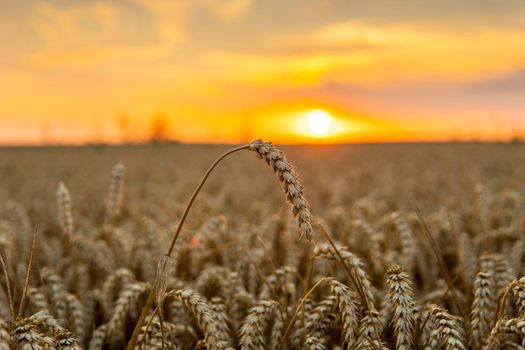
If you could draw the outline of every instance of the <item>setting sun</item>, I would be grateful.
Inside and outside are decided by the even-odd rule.
[[[332,117],[326,112],[322,110],[316,110],[308,113],[308,128],[311,133],[317,136],[324,136],[328,134],[331,130],[332,124]]]

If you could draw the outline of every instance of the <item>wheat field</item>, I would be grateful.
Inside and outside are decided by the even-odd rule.
[[[6,148],[0,149],[0,248],[2,269],[0,295],[0,349],[293,349],[525,349],[525,237],[525,145],[519,144],[421,144],[276,147],[256,141],[225,158],[217,165],[200,191],[172,248],[168,249],[191,196],[207,169],[229,146],[177,145]]]

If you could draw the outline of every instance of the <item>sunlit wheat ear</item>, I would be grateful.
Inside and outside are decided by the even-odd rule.
[[[335,297],[343,327],[343,333],[344,341],[350,349],[356,341],[356,330],[358,326],[358,303],[356,295],[345,285],[335,280],[331,280],[329,283],[332,294]]]
[[[112,180],[109,191],[108,195],[107,206],[107,216],[108,220],[112,221],[116,219],[121,213],[122,205],[124,194],[124,182],[125,168],[123,164],[119,163],[113,167],[112,174]]]
[[[204,335],[204,339],[207,349],[212,350],[232,349],[230,345],[232,341],[223,341],[223,339],[230,339],[230,335],[220,331],[222,327],[218,325],[218,321],[212,308],[207,302],[206,299],[194,291],[190,290],[174,290],[166,293],[166,298],[172,298],[183,303],[192,313],[196,319],[198,325]]]
[[[446,311],[438,307],[435,307],[431,310],[430,319],[437,332],[437,337],[445,350],[466,350],[467,348],[465,338],[465,333],[459,318],[451,315]]]
[[[489,273],[481,270],[476,276],[473,290],[474,298],[471,310],[471,335],[472,345],[476,348],[481,348],[481,346],[490,333],[494,320],[496,308],[496,305],[493,293],[493,276]]]
[[[412,349],[414,325],[415,323],[413,293],[410,280],[408,274],[398,265],[394,265],[388,269],[388,278],[387,282],[389,287],[389,291],[388,295],[393,307],[393,324],[397,350],[407,350]]]
[[[301,183],[294,167],[283,152],[274,147],[271,142],[264,142],[261,140],[255,140],[250,143],[249,150],[256,152],[259,158],[264,159],[277,175],[283,186],[287,199],[293,207],[293,213],[296,217],[298,221],[298,226],[301,237],[305,236],[308,241],[311,241],[312,234],[313,230],[312,225],[312,216],[309,210],[309,204],[304,195]]]
[[[71,200],[69,192],[66,187],[62,181],[60,181],[57,192],[57,200],[59,215],[61,229],[64,235],[70,239],[73,235],[74,227],[73,219],[71,207]]]
[[[245,319],[243,320],[241,328],[239,332],[241,349],[252,350],[262,350],[266,348],[264,337],[265,326],[269,316],[278,305],[275,301],[260,301],[258,305],[251,309]]]

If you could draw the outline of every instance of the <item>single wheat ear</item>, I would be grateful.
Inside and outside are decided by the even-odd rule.
[[[306,237],[307,240],[311,242],[312,230],[312,216],[309,210],[309,205],[303,193],[303,189],[294,166],[289,161],[284,153],[273,146],[271,142],[265,142],[261,140],[255,140],[250,143],[249,150],[256,152],[259,158],[264,159],[277,175],[283,186],[287,199],[293,207],[292,211],[298,222],[298,226],[300,235]]]
[[[70,238],[72,237],[74,228],[73,219],[71,208],[71,199],[68,191],[66,187],[62,181],[60,181],[57,191],[57,200],[59,212],[59,217],[61,229],[63,233],[66,237]]]
[[[106,210],[107,219],[111,221],[115,220],[119,216],[121,212],[123,199],[124,195],[124,182],[125,168],[122,163],[118,163],[113,167],[112,174],[112,180],[109,191],[108,196]]]

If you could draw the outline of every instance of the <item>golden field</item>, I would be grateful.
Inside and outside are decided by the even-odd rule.
[[[162,144],[127,146],[8,148],[0,149],[0,252],[5,263],[0,292],[0,349],[122,349],[127,348],[164,349],[522,349],[525,332],[525,282],[523,264],[525,253],[525,146],[521,144],[447,144],[350,145],[277,147],[288,156],[272,150],[277,162],[262,163],[249,148],[227,156],[213,171],[195,201],[166,265],[160,264],[193,191],[211,163],[230,146]],[[312,242],[298,232],[297,221],[312,224]],[[132,342],[132,335],[142,311],[146,317]],[[291,213],[290,205],[300,209],[296,219]],[[304,211],[303,199],[307,199],[310,214]],[[301,179],[305,197],[296,186]],[[288,204],[283,188],[293,202]]]

